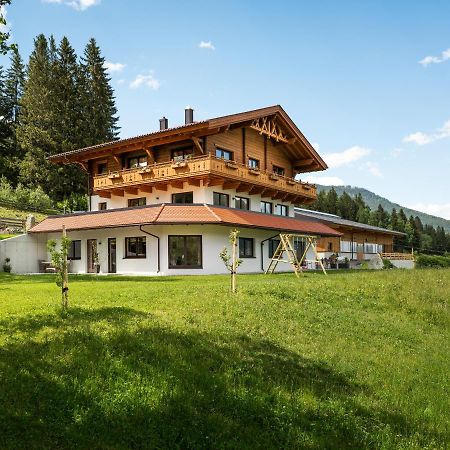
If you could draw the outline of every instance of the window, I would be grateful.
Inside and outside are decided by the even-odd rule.
[[[280,243],[280,240],[278,239],[270,239],[269,242],[268,253],[268,257],[271,258],[272,258],[277,248]]]
[[[128,199],[128,207],[143,206],[147,205],[146,204],[146,198],[144,197],[140,198],[138,198]]]
[[[103,163],[97,163],[97,171],[96,169],[97,175],[107,174],[107,163],[105,162],[101,162]]]
[[[193,153],[193,151],[192,147],[184,147],[186,148],[181,148],[172,150],[171,155],[172,160],[179,161],[181,161],[187,159],[191,157]]]
[[[104,210],[108,209],[107,208],[107,202],[102,202],[98,203],[98,209],[99,211]]]
[[[289,216],[289,210],[287,205],[277,204],[276,207],[277,215],[284,216]]]
[[[248,198],[236,196],[235,199],[235,208],[243,210],[249,210],[250,208],[250,199]]]
[[[274,165],[273,166],[273,173],[280,176],[284,176],[285,174],[285,169],[281,167]]]
[[[352,251],[352,242],[348,241],[345,241],[341,240],[340,243],[340,252],[349,253]]]
[[[193,235],[178,236],[168,235],[169,255],[169,268],[202,268],[202,236],[191,236]]]
[[[223,206],[228,207],[229,205],[229,195],[224,193],[213,192],[213,204],[217,206]]]
[[[127,158],[127,168],[132,168],[143,167],[147,166],[147,156],[142,155],[144,156],[135,156]]]
[[[331,241],[329,242],[328,243],[328,251],[331,252],[333,251],[333,245]]]
[[[239,258],[249,258],[254,257],[254,239],[252,238],[239,238]]]
[[[182,192],[184,193],[180,193],[172,194],[172,203],[181,204],[193,203],[193,192]]]
[[[259,169],[259,160],[251,158],[249,158],[248,161],[248,167],[252,169]]]
[[[378,248],[377,244],[373,243],[364,243],[364,253],[369,254],[373,254],[377,253]]]
[[[81,258],[81,240],[72,240],[70,244],[68,251],[67,259],[70,260],[80,260]]]
[[[272,214],[272,203],[264,201],[261,201],[260,208],[261,213]]]
[[[221,158],[225,160],[233,160],[233,153],[230,151],[219,148],[216,148],[215,155],[217,158]]]
[[[125,240],[125,258],[146,258],[146,237],[126,237]]]

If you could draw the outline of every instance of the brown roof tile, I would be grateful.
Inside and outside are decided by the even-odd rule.
[[[112,228],[141,225],[176,224],[206,224],[231,225],[255,228],[327,236],[338,236],[342,234],[319,222],[311,222],[288,217],[284,217],[220,207],[203,204],[180,205],[168,204],[158,205],[101,211],[55,216],[50,216],[31,229],[30,233],[58,232],[62,230],[63,224],[68,231],[91,229]]]

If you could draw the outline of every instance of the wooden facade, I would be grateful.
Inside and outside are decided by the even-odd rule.
[[[50,157],[51,162],[78,163],[90,174],[90,194],[106,198],[116,195],[123,196],[125,192],[135,194],[157,190],[167,190],[168,185],[179,188],[190,185],[201,186],[219,186],[223,189],[229,189],[296,204],[312,203],[316,197],[315,186],[298,180],[297,174],[326,169],[324,162],[280,106],[276,106],[189,124],[136,137],[98,145]]]

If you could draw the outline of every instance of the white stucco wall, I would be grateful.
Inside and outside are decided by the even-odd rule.
[[[219,192],[224,193],[229,195],[230,207],[234,207],[234,200],[235,196],[245,197],[250,199],[250,210],[259,212],[261,200],[272,202],[274,214],[277,203],[288,206],[290,216],[294,218],[294,205],[288,202],[283,202],[267,198],[263,198],[259,195],[249,195],[245,193],[237,193],[236,190],[223,190],[219,186],[215,187],[191,186],[185,183],[183,189],[174,188],[168,185],[168,191],[163,191],[155,190],[151,193],[147,193],[141,192],[137,195],[124,194],[124,197],[112,195],[112,198],[102,198],[97,195],[91,196],[91,210],[94,211],[98,210],[98,204],[102,202],[107,202],[107,209],[122,208],[128,207],[128,199],[145,197],[148,205],[172,202],[172,194],[184,192],[193,192],[193,199],[194,203],[200,203],[213,204],[213,192]]]
[[[223,263],[218,256],[224,246],[230,247],[228,238],[231,227],[216,225],[159,225],[157,226],[144,226],[143,229],[160,237],[160,275],[220,274],[227,273]],[[68,237],[73,240],[81,239],[81,260],[72,261],[71,271],[75,273],[85,273],[87,268],[87,239],[97,239],[97,245],[100,267],[100,273],[108,273],[108,238],[116,238],[117,266],[117,274],[138,274],[157,275],[157,239],[147,235],[138,229],[140,227],[126,227],[124,228],[117,228],[68,232]],[[168,235],[202,235],[202,257],[203,269],[169,269],[168,252]],[[261,272],[261,241],[278,234],[274,231],[241,228],[240,237],[254,238],[254,258],[243,258],[243,262],[239,269],[239,273],[250,273]],[[138,236],[146,236],[147,253],[145,259],[125,259],[125,237],[135,237]],[[264,270],[270,262],[268,255],[268,241],[263,246]],[[277,271],[289,271],[293,268],[287,263],[279,263]],[[314,253],[310,249],[306,259],[314,259]],[[55,233],[48,238],[58,239],[60,235]]]
[[[0,269],[6,258],[10,258],[10,263],[13,273],[39,273],[39,260],[47,260],[47,254],[46,247],[47,239],[46,235],[39,235],[25,234],[10,238],[0,241]]]

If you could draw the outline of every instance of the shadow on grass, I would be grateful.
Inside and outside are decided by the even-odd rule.
[[[40,316],[10,323],[12,333],[29,333],[31,338],[23,342],[14,341],[0,350],[0,448],[250,448],[356,448],[371,447],[387,433],[389,438],[400,435],[406,436],[420,433],[427,438],[442,441],[441,437],[413,427],[401,415],[387,411],[365,408],[357,402],[358,395],[372,395],[364,386],[360,386],[325,364],[309,359],[267,341],[241,336],[218,337],[192,331],[182,333],[157,325],[152,316],[129,308],[105,308],[94,310],[72,310],[66,317]],[[97,326],[105,321],[113,326],[107,330],[100,331]],[[53,334],[46,337],[36,333],[52,328]]]

